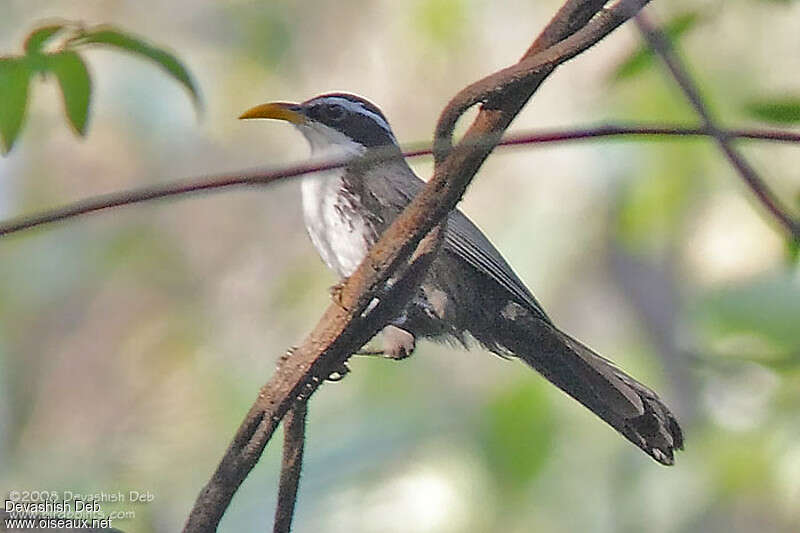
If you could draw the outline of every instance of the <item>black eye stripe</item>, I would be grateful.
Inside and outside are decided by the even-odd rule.
[[[314,98],[301,105],[306,106],[306,113],[308,117],[341,132],[355,141],[367,147],[375,147],[396,144],[394,137],[384,116],[374,105],[356,96],[337,93]]]
[[[355,109],[359,111],[373,114],[379,117],[388,127],[388,121],[379,108],[370,102],[358,96],[347,93],[328,93],[313,98],[302,103],[301,105],[313,108],[325,104],[329,104],[336,103],[343,106],[349,111]]]
[[[348,114],[344,119],[331,126],[335,128],[354,140],[367,147],[373,147],[391,145],[395,143],[395,141],[389,132],[382,126],[369,117],[361,114]]]
[[[329,124],[337,122],[343,119],[347,115],[347,110],[341,105],[337,103],[320,103],[312,108],[312,116],[316,119]]]

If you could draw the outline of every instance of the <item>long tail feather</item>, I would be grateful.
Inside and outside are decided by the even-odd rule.
[[[657,461],[665,465],[672,465],[674,461],[674,451],[683,449],[683,435],[677,419],[656,393],[624,372],[609,361],[547,322],[527,313],[521,313],[508,320],[496,335],[493,344],[516,355],[554,384],[588,408]]]

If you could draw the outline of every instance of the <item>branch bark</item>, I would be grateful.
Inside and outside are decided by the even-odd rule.
[[[409,300],[437,252],[443,235],[443,227],[439,226],[420,242],[407,266],[390,289],[381,293],[377,304],[367,312],[367,308],[373,300],[373,294],[356,295],[356,300],[342,294],[338,301],[331,304],[315,328],[299,347],[281,360],[274,376],[264,385],[209,482],[200,493],[185,526],[183,531],[214,532],[234,493],[255,464],[283,416],[295,401],[307,401],[324,379],[339,368],[349,356],[376,334]]]
[[[284,445],[281,471],[273,533],[289,533],[294,512],[302,465],[305,440],[307,406],[305,402],[297,401],[284,418]]]
[[[521,61],[527,69],[509,73],[513,83],[499,85],[485,98],[501,104],[499,109],[482,108],[467,137],[494,140],[485,146],[438,150],[433,178],[381,237],[355,272],[344,283],[338,301],[330,306],[314,331],[280,367],[259,395],[210,481],[201,492],[189,517],[184,531],[214,531],[233,494],[255,464],[279,421],[295,399],[306,400],[325,378],[343,363],[405,305],[418,286],[441,241],[444,217],[454,208],[467,186],[510,122],[553,68],[598,41],[646,4],[647,0],[618,0],[608,11],[601,8],[606,2],[568,0]],[[449,105],[437,128],[436,140],[450,139],[453,125],[464,108]],[[384,284],[415,248],[416,257],[405,274],[391,285]],[[583,32],[581,40],[569,46],[557,46],[561,39],[577,33],[575,29],[591,26],[591,33]],[[604,15],[600,24],[589,24],[602,9]],[[377,296],[378,302],[374,309],[367,309]],[[548,47],[556,46],[558,51],[548,54]],[[540,52],[544,59],[536,59]]]

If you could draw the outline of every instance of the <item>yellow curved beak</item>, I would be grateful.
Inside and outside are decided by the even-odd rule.
[[[291,108],[297,108],[297,104],[282,102],[271,102],[252,107],[239,116],[239,119],[254,119],[258,118],[282,120],[287,121],[293,124],[299,124],[305,122],[305,117]]]

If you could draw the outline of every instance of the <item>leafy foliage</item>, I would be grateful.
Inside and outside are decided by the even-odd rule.
[[[109,26],[100,26],[88,29],[69,23],[47,25],[36,28],[26,38],[23,45],[24,55],[0,58],[0,147],[6,155],[12,148],[23,126],[28,103],[29,83],[34,73],[55,77],[59,84],[64,103],[65,115],[76,134],[84,136],[87,128],[92,86],[90,74],[86,65],[78,50],[94,46],[108,46],[153,61],[187,89],[196,107],[200,108],[200,96],[193,78],[177,57],[165,50],[130,34]],[[49,46],[55,37],[62,37],[57,46]]]
[[[787,96],[756,99],[749,102],[745,105],[745,110],[747,114],[756,119],[761,121],[778,124],[794,124],[800,122],[800,96]]]

